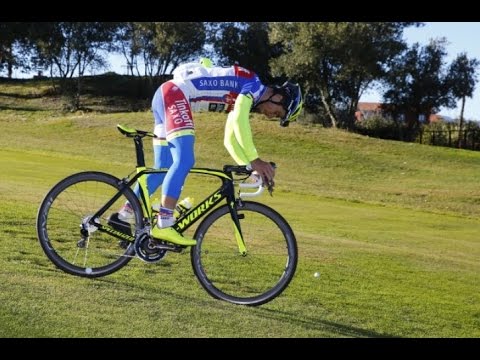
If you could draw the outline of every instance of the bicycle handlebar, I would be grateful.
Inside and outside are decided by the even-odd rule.
[[[245,166],[241,166],[241,174],[246,174],[250,175],[255,178],[255,182],[251,183],[240,183],[239,186],[240,189],[244,188],[245,189],[258,188],[258,190],[254,192],[239,192],[239,197],[254,197],[259,195],[263,193],[266,186],[270,194],[272,197],[274,183],[272,181],[265,186],[263,180],[255,171],[254,172],[249,164]],[[270,163],[274,169],[278,166],[273,162]],[[236,172],[237,174],[240,172]]]
[[[263,182],[261,178],[261,177],[256,174],[253,174],[254,178],[255,176],[256,181],[252,183],[240,183],[239,186],[240,189],[248,189],[257,188],[257,191],[253,192],[245,192],[239,191],[239,196],[240,198],[245,197],[253,197],[258,196],[262,194],[264,190]]]
[[[253,170],[250,165],[225,165],[223,169],[224,172],[231,173],[229,172],[234,173],[238,175],[248,175],[252,174]],[[277,167],[275,162],[271,162],[270,163],[274,169]]]

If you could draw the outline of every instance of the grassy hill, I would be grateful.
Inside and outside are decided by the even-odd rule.
[[[152,95],[158,84],[162,82],[163,78],[159,77],[152,82],[149,78],[120,75],[113,73],[106,73],[102,75],[82,77],[80,89],[80,104],[82,111],[111,112],[136,111],[149,109]],[[22,79],[10,79],[0,77],[0,110],[21,110],[39,112],[57,112],[62,111],[68,107],[70,99],[60,91],[61,83],[60,78]],[[63,82],[64,88],[73,91],[78,89],[78,78],[72,78]]]
[[[117,132],[115,125],[119,123],[151,130],[152,118],[150,112],[118,113],[80,112],[64,115],[46,105],[50,96],[24,98],[1,95],[44,91],[40,82],[28,90],[29,84],[13,91],[10,85],[0,84],[0,164],[2,171],[0,177],[0,285],[0,337],[363,337],[480,337],[479,302],[480,214],[480,153],[468,151],[373,139],[345,132],[293,124],[285,129],[259,116],[253,117],[252,127],[257,147],[262,158],[278,162],[275,196],[264,195],[257,199],[277,209],[290,223],[297,237],[300,257],[297,273],[291,284],[279,298],[258,308],[235,306],[211,298],[201,288],[192,272],[188,254],[170,254],[159,264],[146,264],[136,259],[119,272],[101,279],[91,280],[72,277],[54,268],[40,249],[35,231],[36,212],[45,193],[59,180],[75,171],[102,170],[121,177],[130,172],[134,161],[133,144]],[[225,115],[198,114],[197,118],[196,165],[215,168],[232,162],[222,144]],[[188,179],[183,195],[209,190],[211,184]],[[151,161],[151,149],[147,143],[147,160]]]

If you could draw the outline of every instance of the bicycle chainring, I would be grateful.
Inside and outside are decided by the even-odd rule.
[[[136,255],[143,261],[150,263],[158,262],[164,258],[167,252],[167,249],[160,249],[155,247],[151,242],[150,237],[146,234],[142,234],[135,240],[134,247]]]

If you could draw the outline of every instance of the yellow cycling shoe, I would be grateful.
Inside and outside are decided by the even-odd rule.
[[[173,227],[161,228],[154,226],[151,232],[151,236],[156,239],[165,241],[173,243],[178,245],[189,246],[196,246],[196,240],[189,238],[185,237],[181,234],[176,231]]]

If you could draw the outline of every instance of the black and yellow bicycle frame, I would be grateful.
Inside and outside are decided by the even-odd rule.
[[[246,248],[241,229],[240,222],[241,215],[237,214],[237,205],[235,197],[234,181],[232,173],[244,171],[245,167],[237,166],[225,166],[222,171],[205,168],[191,168],[190,173],[200,174],[218,177],[222,181],[222,185],[215,191],[196,206],[190,209],[179,218],[173,226],[178,232],[182,233],[210,211],[214,209],[216,205],[225,199],[229,208],[236,240],[241,254],[246,254]],[[154,133],[144,132],[118,125],[118,130],[128,137],[133,137],[135,145],[137,164],[136,169],[136,173],[132,178],[127,177],[121,180],[122,184],[121,190],[95,214],[92,217],[91,221],[99,230],[121,239],[133,242],[135,237],[120,232],[107,225],[94,224],[93,219],[98,218],[120,197],[124,189],[131,188],[138,182],[140,195],[139,199],[143,212],[144,217],[150,225],[153,216],[153,212],[147,186],[147,175],[152,174],[166,173],[169,170],[165,168],[158,169],[148,168],[145,165],[143,146],[143,136],[155,137]]]

